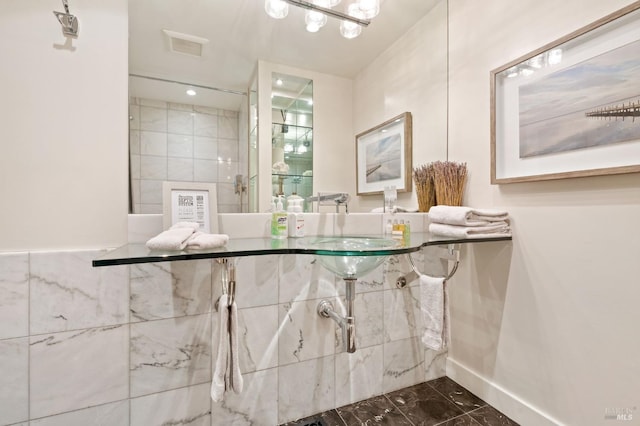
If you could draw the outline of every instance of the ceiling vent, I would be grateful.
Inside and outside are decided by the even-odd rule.
[[[203,52],[203,45],[209,43],[209,40],[204,38],[164,29],[162,30],[168,39],[169,50],[173,52],[185,54],[193,56],[201,57]]]

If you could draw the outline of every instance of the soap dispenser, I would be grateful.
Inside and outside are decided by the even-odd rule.
[[[277,197],[273,197],[272,204],[272,210],[271,233],[272,238],[277,239],[286,239],[288,235],[288,219],[287,214],[284,210],[282,202],[282,195]]]

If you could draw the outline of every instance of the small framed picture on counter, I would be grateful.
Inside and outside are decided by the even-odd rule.
[[[215,183],[185,182],[164,181],[163,184],[163,228],[166,229],[179,222],[196,222],[200,224],[199,230],[208,233],[218,233],[217,206],[217,192]]]

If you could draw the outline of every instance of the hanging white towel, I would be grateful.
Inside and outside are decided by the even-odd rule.
[[[494,222],[499,222],[506,221],[509,214],[505,211],[489,209],[479,209],[463,206],[455,206],[439,205],[431,207],[428,213],[429,220],[433,223],[437,223],[464,226],[481,226],[490,224]]]
[[[425,275],[420,275],[421,312],[423,320],[424,332],[421,340],[426,347],[435,350],[440,350],[448,347],[449,337],[449,317],[447,295],[445,279],[442,277],[432,277]]]
[[[186,247],[190,249],[207,249],[223,247],[229,241],[229,236],[225,234],[211,234],[198,231],[194,233],[188,241]]]
[[[229,337],[229,320],[228,297],[225,293],[218,299],[218,318],[219,330],[217,342],[217,356],[211,386],[211,397],[214,402],[222,401],[224,393],[226,389],[226,378],[228,363]],[[212,338],[212,345],[215,341],[215,333]]]
[[[431,223],[429,226],[429,232],[433,234],[443,236],[455,238],[464,238],[462,239],[473,238],[502,237],[511,236],[511,232],[509,224],[505,221],[491,223],[490,225],[480,226],[460,226],[437,223]]]
[[[228,381],[232,390],[236,393],[242,392],[243,388],[243,378],[240,370],[238,346],[238,329],[237,331],[238,317],[237,306],[234,300],[229,309],[230,311],[230,321],[229,325],[230,339],[230,364],[228,372],[230,378]]]
[[[184,228],[172,228],[166,231],[161,232],[160,234],[150,239],[146,243],[147,247],[152,250],[182,250],[187,246],[187,242],[194,232],[193,228],[186,227]]]
[[[238,346],[237,325],[238,321],[237,306],[234,301],[229,307],[229,295],[223,294],[219,299],[218,303],[219,321],[218,337],[217,341],[218,347],[218,352],[211,384],[211,397],[214,402],[222,402],[225,391],[232,390],[236,393],[242,392],[243,388],[243,378],[240,369],[238,351]],[[212,343],[216,341],[215,333],[212,338]]]

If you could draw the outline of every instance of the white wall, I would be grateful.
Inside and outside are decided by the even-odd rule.
[[[606,408],[638,408],[640,391],[640,341],[638,335],[640,288],[638,254],[640,250],[640,175],[633,174],[490,186],[489,71],[498,67],[626,5],[631,1],[570,0],[562,2],[551,0],[490,1],[450,0],[450,65],[449,160],[467,161],[470,172],[466,199],[468,204],[479,207],[505,208],[511,213],[514,236],[513,244],[494,243],[474,245],[465,249],[463,265],[450,285],[453,343],[450,350],[448,374],[522,424],[539,425],[547,421],[575,425],[610,424],[604,418]],[[637,423],[640,412],[635,410],[633,424]]]
[[[76,0],[70,4],[71,12],[79,18],[80,36],[68,44],[52,11],[63,10],[61,2],[56,0],[40,1],[4,0],[0,17],[0,94],[0,238],[0,250],[99,247],[117,246],[126,242],[127,198],[127,0],[103,2]]]
[[[447,128],[446,124],[447,104],[447,1],[439,1],[432,10],[355,78],[354,85],[354,135],[367,130],[406,111],[412,112],[413,122],[413,167],[430,162],[447,159]],[[382,195],[367,195],[354,198],[352,211],[369,211],[373,208],[382,206]],[[417,202],[414,192],[399,194],[398,201],[399,205],[407,207],[417,207]],[[355,169],[350,176],[352,180],[351,194],[356,194]],[[349,147],[355,157],[355,137]]]

